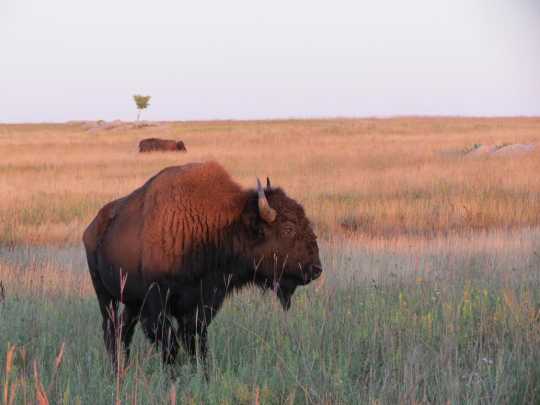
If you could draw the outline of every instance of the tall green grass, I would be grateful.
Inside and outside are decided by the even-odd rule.
[[[81,252],[74,248],[67,254],[56,251],[34,253],[32,248],[16,253],[3,252],[3,264],[16,267],[11,270],[0,266],[6,296],[0,304],[0,362],[3,366],[0,383],[15,403],[36,403],[37,392],[46,396],[50,403],[172,403],[216,404],[287,403],[536,403],[540,402],[540,277],[537,270],[540,261],[531,251],[517,256],[504,251],[460,254],[424,251],[419,253],[367,250],[345,243],[324,244],[322,254],[327,273],[324,282],[300,289],[293,299],[293,308],[285,314],[272,295],[249,290],[230,298],[210,328],[210,381],[206,383],[200,371],[192,370],[183,351],[174,368],[163,370],[159,355],[143,338],[141,331],[137,330],[132,360],[121,382],[114,379],[101,337],[101,321],[96,300],[89,289]],[[31,287],[25,280],[35,279],[42,270],[44,277],[62,279],[73,276],[73,289],[52,289],[38,279]],[[57,354],[64,343],[64,350],[59,363]],[[78,290],[77,283],[85,283],[85,289]],[[13,345],[12,360],[6,358]]]

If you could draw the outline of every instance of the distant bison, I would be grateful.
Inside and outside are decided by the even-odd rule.
[[[149,139],[144,139],[139,142],[139,152],[165,151],[187,151],[183,142],[184,141],[178,141],[162,139],[154,138],[147,138]]]
[[[269,179],[264,190],[257,178],[257,189],[242,189],[215,161],[166,168],[130,194],[105,205],[86,229],[83,238],[91,277],[101,309],[105,346],[115,363],[116,335],[121,339],[128,359],[130,344],[136,323],[140,320],[146,336],[161,348],[164,363],[175,362],[179,340],[194,360],[197,350],[205,363],[207,348],[207,328],[228,294],[249,284],[274,291],[284,309],[288,309],[295,289],[321,276],[322,269],[316,237],[301,205],[291,198],[280,188],[272,188]],[[117,318],[118,302],[125,304],[121,318]],[[177,327],[170,319],[177,319]]]

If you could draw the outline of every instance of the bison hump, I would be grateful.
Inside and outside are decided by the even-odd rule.
[[[240,186],[234,182],[221,166],[213,161],[208,163],[197,163],[168,168],[159,173],[147,186],[144,198],[142,242],[142,266],[158,273],[169,273],[175,271],[188,271],[183,265],[187,256],[209,245],[218,246],[223,237],[223,232],[233,221],[239,217],[245,205],[246,197]]]

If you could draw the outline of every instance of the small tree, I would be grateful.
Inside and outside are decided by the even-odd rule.
[[[142,110],[146,109],[149,105],[149,101],[151,97],[152,96],[134,95],[133,94],[133,98],[136,104],[138,111],[137,117],[137,121],[139,121]]]

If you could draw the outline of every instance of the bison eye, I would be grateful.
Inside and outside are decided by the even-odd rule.
[[[285,222],[281,227],[281,233],[283,237],[288,238],[293,238],[296,234],[296,226],[291,222]]]

